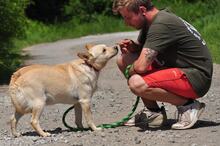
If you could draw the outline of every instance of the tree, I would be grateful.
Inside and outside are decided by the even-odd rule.
[[[25,35],[25,30],[26,18],[24,14],[24,10],[27,4],[27,0],[1,0],[0,3],[0,81],[1,83],[8,80],[9,76],[13,72],[20,62],[19,60],[20,60],[19,54],[14,48],[13,39],[16,38],[20,38]]]

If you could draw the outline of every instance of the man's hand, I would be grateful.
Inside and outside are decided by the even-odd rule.
[[[127,39],[125,39],[118,43],[119,47],[120,46],[122,54],[127,53],[133,52],[137,51],[138,47],[138,46],[133,40]]]

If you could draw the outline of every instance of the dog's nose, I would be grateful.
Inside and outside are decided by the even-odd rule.
[[[112,47],[118,51],[120,48],[120,46],[118,45],[114,45],[116,46]]]

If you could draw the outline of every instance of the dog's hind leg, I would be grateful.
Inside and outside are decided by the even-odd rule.
[[[75,111],[75,122],[78,128],[83,128],[82,121],[82,109],[80,104],[78,103],[74,105]]]
[[[32,111],[32,115],[31,124],[34,129],[35,129],[38,134],[44,137],[50,136],[52,134],[43,131],[39,123],[39,120],[44,108],[45,104],[46,103],[41,102],[37,102],[33,108]]]
[[[16,128],[17,130],[17,124],[19,120],[23,115],[24,114],[21,114],[16,111],[15,112],[12,116],[10,120],[11,125],[11,129],[12,133],[15,137],[19,137],[21,134],[18,132],[17,132]]]

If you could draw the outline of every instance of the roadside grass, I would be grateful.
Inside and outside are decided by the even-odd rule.
[[[97,16],[97,20],[89,23],[81,23],[74,20],[67,22],[54,25],[48,25],[35,21],[28,21],[28,26],[26,30],[26,38],[21,39],[19,40],[15,40],[17,49],[18,48],[22,48],[26,47],[30,45],[46,42],[50,42],[62,39],[67,39],[80,37],[88,35],[97,34],[109,33],[113,32],[126,31],[132,30],[132,28],[126,27],[122,19],[119,19],[114,17],[110,17],[99,15],[101,16]]]
[[[207,16],[200,20],[195,21],[195,25],[198,26],[203,37],[206,41],[208,46],[211,51],[212,57],[214,62],[220,64],[220,40],[219,42],[220,36],[220,12],[214,15],[211,15]]]

